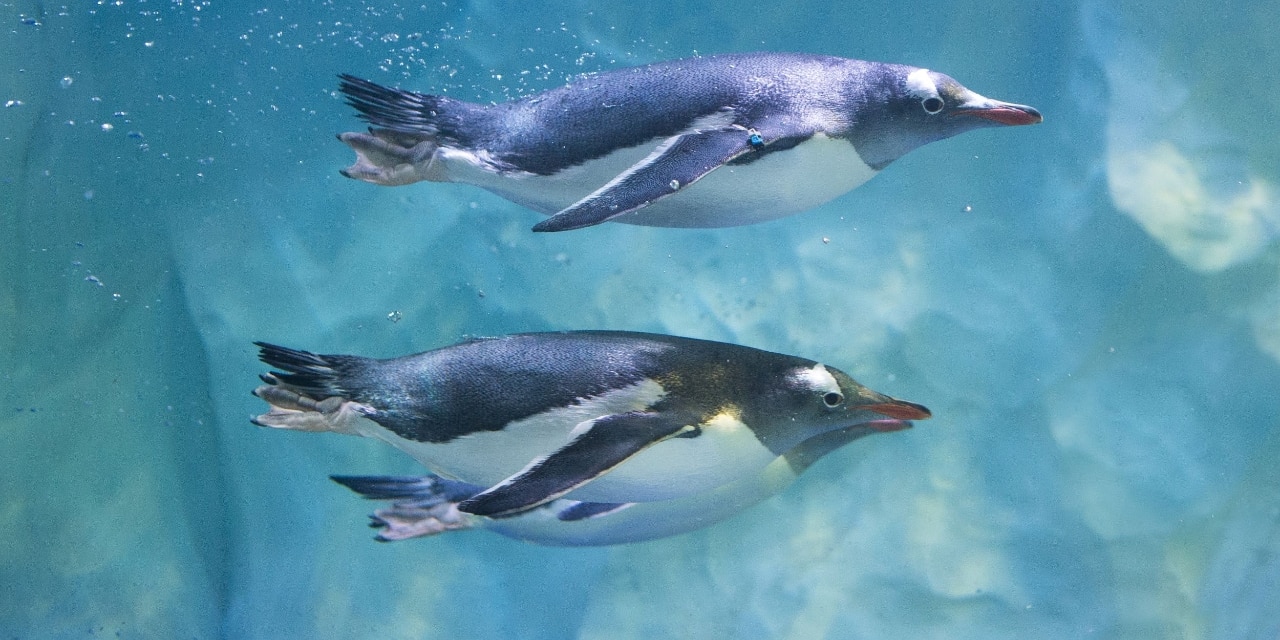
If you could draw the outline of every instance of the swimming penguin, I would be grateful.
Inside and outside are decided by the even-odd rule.
[[[562,497],[585,502],[624,503],[675,499],[707,491],[761,472],[774,460],[814,436],[858,424],[928,418],[928,409],[869,390],[842,372],[810,360],[730,344],[653,334],[601,331],[520,334],[475,340],[419,354],[386,360],[336,355],[319,355],[258,342],[261,360],[279,370],[266,374],[254,393],[272,406],[253,421],[261,426],[377,437],[407,452],[438,475],[485,488],[457,505],[462,512],[493,517],[522,513]]]
[[[666,227],[731,227],[784,217],[821,205],[859,186],[894,161],[919,146],[981,127],[1036,124],[1043,118],[1035,108],[984,98],[942,73],[908,66],[805,54],[749,53],[683,59],[585,76],[562,87],[509,102],[487,105],[385,87],[350,75],[341,75],[340,91],[371,127],[368,132],[343,133],[338,137],[356,152],[356,162],[341,173],[349,177],[384,186],[426,181],[471,183],[551,217],[533,226],[534,231],[565,231],[613,220],[629,224]]]
[[[379,529],[378,541],[393,541],[473,528],[490,530],[515,539],[551,546],[596,546],[631,543],[679,534],[714,524],[759,503],[789,487],[803,471],[826,454],[867,435],[909,428],[910,422],[886,418],[814,436],[774,460],[763,471],[695,495],[669,500],[635,503],[592,503],[561,498],[534,509],[504,518],[489,518],[460,512],[457,504],[483,491],[484,487],[446,479],[433,474],[419,477],[363,476],[331,476],[334,480],[370,499],[389,500],[394,504],[376,511],[371,517],[371,526]]]

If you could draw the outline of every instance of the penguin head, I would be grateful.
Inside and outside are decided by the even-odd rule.
[[[910,427],[910,421],[929,418],[932,414],[924,406],[890,397],[867,388],[842,371],[816,362],[789,368],[783,375],[782,384],[775,386],[760,399],[759,414],[750,422],[760,441],[773,451],[781,453],[814,436],[829,432],[863,426],[875,432],[894,431]]]
[[[853,125],[851,137],[857,151],[868,165],[878,170],[915,148],[971,130],[984,127],[1028,125],[1043,122],[1043,116],[1033,107],[987,98],[965,87],[948,75],[926,69],[897,65],[885,65],[876,84],[882,93],[864,103]]]

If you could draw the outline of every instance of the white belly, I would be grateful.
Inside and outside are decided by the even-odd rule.
[[[676,499],[708,491],[758,474],[779,456],[761,444],[750,429],[733,418],[721,416],[704,425],[701,436],[693,438],[672,438],[645,449],[605,475],[565,496],[569,499],[600,502],[644,502]]]
[[[639,503],[602,517],[565,522],[558,519],[554,509],[534,510],[514,517],[482,520],[484,527],[514,538],[547,545],[574,546],[611,545],[652,539],[683,533],[721,521],[778,493],[794,482],[797,476],[783,457],[777,457],[764,470],[706,492],[678,499]]]
[[[688,188],[614,221],[627,224],[670,227],[725,227],[751,224],[788,216],[819,206],[863,184],[877,173],[863,161],[848,141],[819,134],[789,150],[772,153],[748,164],[721,166]],[[569,168],[553,176],[505,176],[482,170],[471,163],[460,160],[451,165],[449,173],[452,180],[480,186],[514,202],[548,215],[558,212],[586,196],[647,156],[661,140],[650,144],[618,151],[580,166]]]
[[[614,220],[626,224],[669,227],[725,227],[752,224],[789,216],[820,206],[854,189],[876,175],[877,171],[865,164],[849,142],[819,134],[790,150],[772,153],[746,165],[724,165],[681,192]]]

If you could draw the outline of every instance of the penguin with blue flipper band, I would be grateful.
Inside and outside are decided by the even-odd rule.
[[[794,53],[743,53],[683,59],[587,75],[564,86],[513,101],[488,105],[387,87],[349,75],[341,75],[340,91],[372,128],[338,136],[357,153],[356,162],[342,172],[348,177],[382,185],[402,185],[422,181],[471,183],[551,217],[534,226],[534,231],[565,231],[610,221],[660,227],[729,227],[780,218],[821,205],[861,185],[899,157],[922,145],[982,127],[1035,124],[1044,118],[1032,107],[984,98],[942,73],[903,65]]]
[[[826,454],[867,435],[909,428],[910,422],[887,418],[871,424],[860,424],[814,436],[773,461],[762,471],[699,494],[670,500],[636,503],[610,503],[582,502],[561,498],[518,514],[500,518],[477,516],[460,511],[457,505],[485,488],[431,475],[415,477],[369,476],[331,476],[336,481],[370,499],[391,501],[392,505],[377,510],[371,517],[371,526],[380,530],[375,539],[386,542],[433,535],[454,530],[483,529],[526,542],[555,546],[596,546],[632,543],[684,533],[720,522],[786,489],[811,465]]]
[[[684,498],[751,477],[810,438],[855,425],[892,424],[929,417],[928,409],[869,390],[839,370],[806,359],[730,344],[655,334],[602,331],[521,334],[475,340],[411,356],[382,360],[346,355],[321,355],[260,343],[260,358],[274,369],[254,392],[271,407],[253,422],[276,428],[346,433],[379,438],[399,448],[442,477],[485,488],[457,504],[461,512],[493,518],[518,514],[561,498],[594,503],[640,503]]]

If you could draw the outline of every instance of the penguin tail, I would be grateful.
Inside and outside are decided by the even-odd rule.
[[[370,517],[370,526],[381,530],[374,539],[384,542],[435,535],[443,532],[471,528],[479,522],[479,518],[457,510],[458,503],[482,491],[483,487],[446,479],[431,474],[424,476],[330,476],[332,480],[358,493],[367,499],[392,501],[392,506],[376,510]]]
[[[357,110],[358,117],[376,128],[413,136],[419,139],[433,139],[443,146],[454,146],[465,143],[470,136],[465,135],[466,126],[475,113],[483,110],[483,106],[443,96],[419,93],[385,86],[348,74],[341,74],[339,89],[346,99],[347,104]]]
[[[372,125],[369,131],[342,133],[337,137],[357,153],[356,163],[340,171],[347,177],[385,186],[396,186],[421,181],[447,181],[444,168],[437,160],[436,153],[441,147],[470,148],[472,136],[466,134],[468,127],[484,110],[483,106],[442,96],[418,93],[384,86],[347,74],[341,74],[339,88],[349,105],[356,109],[359,118]]]
[[[259,375],[263,383],[252,393],[269,404],[270,410],[249,420],[258,426],[316,432],[333,432],[360,435],[360,421],[353,418],[374,413],[374,409],[360,402],[360,389],[349,390],[344,381],[357,381],[369,365],[368,359],[351,356],[320,355],[259,342],[261,360],[278,370]]]
[[[258,359],[277,370],[262,376],[263,381],[272,386],[278,386],[315,400],[350,395],[344,387],[341,381],[359,367],[359,362],[365,359],[353,356],[322,355],[263,342],[253,342],[260,349]]]

